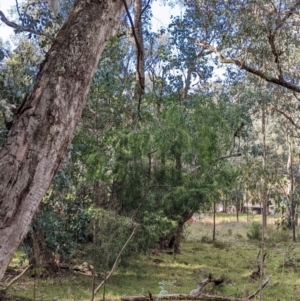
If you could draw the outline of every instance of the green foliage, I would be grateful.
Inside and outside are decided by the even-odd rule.
[[[153,248],[158,248],[159,246],[158,241],[159,243],[160,238],[164,237],[168,237],[170,234],[175,232],[177,228],[177,222],[165,216],[164,212],[162,210],[150,211],[145,210],[141,219],[142,226],[137,232],[134,241],[137,245],[137,249],[141,251],[146,252]]]
[[[189,212],[197,211],[203,201],[204,197],[203,196],[203,192],[199,189],[191,188],[193,189],[188,189],[182,186],[177,186],[179,187],[174,188],[172,192],[168,193],[163,197],[162,201],[162,205],[165,210],[165,214],[171,218],[181,221],[181,219],[189,214]]]
[[[261,240],[262,236],[262,225],[259,223],[255,221],[253,221],[249,230],[247,233],[247,237],[252,240]]]
[[[86,210],[83,207],[83,202],[75,197],[73,193],[69,191],[66,191],[67,180],[63,172],[60,172],[56,177],[51,190],[49,190],[43,201],[40,214],[36,217],[35,221],[41,230],[49,250],[56,254],[60,254],[63,260],[69,260],[71,256],[75,254],[81,244],[86,242],[89,238],[91,233],[89,228],[90,222],[90,217]]]
[[[131,233],[133,227],[136,227],[129,218],[120,216],[114,212],[92,207],[87,211],[92,221],[90,225],[94,227],[93,232],[93,243],[88,251],[88,255],[93,263],[93,264],[97,270],[107,271],[111,269],[121,249]],[[122,254],[122,259],[126,258],[135,248],[131,244]]]

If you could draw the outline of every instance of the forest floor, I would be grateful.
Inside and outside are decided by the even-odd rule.
[[[215,279],[221,277],[225,280],[221,285],[215,286],[211,284],[206,285],[201,292],[208,294],[240,298],[245,298],[259,288],[259,277],[253,276],[259,264],[261,240],[249,239],[249,233],[252,237],[256,235],[255,221],[260,222],[262,215],[250,216],[243,215],[239,217],[239,223],[233,214],[217,214],[215,240],[212,242],[213,226],[212,217],[206,216],[197,221],[188,223],[185,232],[185,238],[182,244],[182,253],[175,256],[160,252],[156,252],[146,255],[138,254],[118,267],[114,274],[108,281],[105,287],[105,297],[118,299],[122,296],[157,294],[163,289],[172,294],[188,294],[191,290],[196,288],[198,283],[212,274]],[[270,301],[300,300],[300,243],[300,236],[297,237],[297,242],[292,242],[290,230],[277,229],[275,225],[276,216],[270,216],[266,233],[264,280],[272,273],[272,278],[263,291],[263,300]],[[3,300],[47,300],[51,301],[58,300],[91,300],[92,277],[81,275],[68,271],[51,278],[45,279],[31,278],[27,273],[12,286],[9,290],[10,299],[0,299]],[[103,295],[103,290],[97,294],[95,300],[99,300]],[[97,285],[102,279],[96,279]],[[299,235],[300,229],[296,228]]]

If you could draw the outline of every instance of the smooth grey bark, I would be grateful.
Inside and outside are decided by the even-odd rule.
[[[67,19],[63,25],[52,45],[42,65],[32,92],[25,100],[19,109],[5,143],[0,150],[0,280],[1,280],[13,254],[25,235],[35,212],[40,203],[63,159],[73,137],[76,125],[86,104],[90,85],[101,54],[108,38],[121,19],[124,9],[122,0],[77,0]],[[127,0],[129,6],[131,0]]]

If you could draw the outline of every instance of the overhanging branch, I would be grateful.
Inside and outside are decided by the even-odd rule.
[[[270,106],[271,110],[275,111],[280,114],[284,116],[288,121],[298,129],[300,129],[300,125],[297,124],[290,115],[283,111],[273,106]]]
[[[219,161],[225,159],[226,159],[234,157],[238,157],[242,155],[241,153],[235,153],[231,154],[217,158],[216,157],[215,161]]]
[[[15,29],[16,31],[21,32],[28,32],[37,35],[44,36],[50,39],[50,40],[54,39],[48,34],[43,32],[40,32],[28,27],[25,27],[14,22],[8,20],[2,11],[0,9],[0,18],[3,23],[4,23],[8,26]]]
[[[292,84],[288,82],[282,78],[277,78],[269,76],[260,70],[252,67],[248,65],[243,61],[237,59],[231,58],[227,58],[222,55],[221,52],[216,49],[216,48],[205,42],[199,41],[195,41],[196,44],[202,47],[211,51],[216,54],[218,58],[220,63],[229,64],[234,64],[239,67],[239,68],[255,75],[263,79],[268,82],[273,83],[291,90],[295,92],[300,93],[300,87],[296,85]]]

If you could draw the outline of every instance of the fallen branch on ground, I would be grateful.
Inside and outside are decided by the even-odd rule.
[[[204,300],[225,301],[245,301],[248,299],[242,299],[223,296],[212,295],[204,294],[200,294],[197,296],[193,296],[189,294],[174,294],[158,295],[153,294],[152,296],[153,300]],[[121,297],[121,301],[148,301],[150,300],[148,295],[141,295],[139,296],[125,296]]]
[[[1,286],[0,291],[0,298],[2,293],[2,296],[9,288],[14,283],[20,278],[21,278],[22,275],[26,273],[25,272],[32,266],[30,265],[26,267],[20,274],[15,277],[6,285],[2,288]]]
[[[198,296],[200,294],[200,290],[209,283],[214,283],[215,287],[216,286],[222,283],[223,283],[224,279],[221,277],[217,279],[214,279],[210,273],[207,278],[202,281],[198,283],[198,287],[190,292],[190,295],[196,297],[194,296]]]
[[[211,282],[217,285],[221,283],[222,278],[215,279],[214,280],[210,274],[206,279],[199,283],[197,289],[192,290],[190,294],[174,294],[156,295],[149,293],[149,295],[129,296],[125,296],[121,297],[121,301],[150,301],[155,300],[159,301],[164,300],[201,300],[206,301],[204,300],[219,301],[248,301],[254,298],[260,291],[262,289],[267,285],[270,280],[272,275],[269,276],[264,282],[261,289],[260,288],[256,291],[245,298],[237,298],[224,296],[204,294],[201,294],[200,291],[205,285]]]

